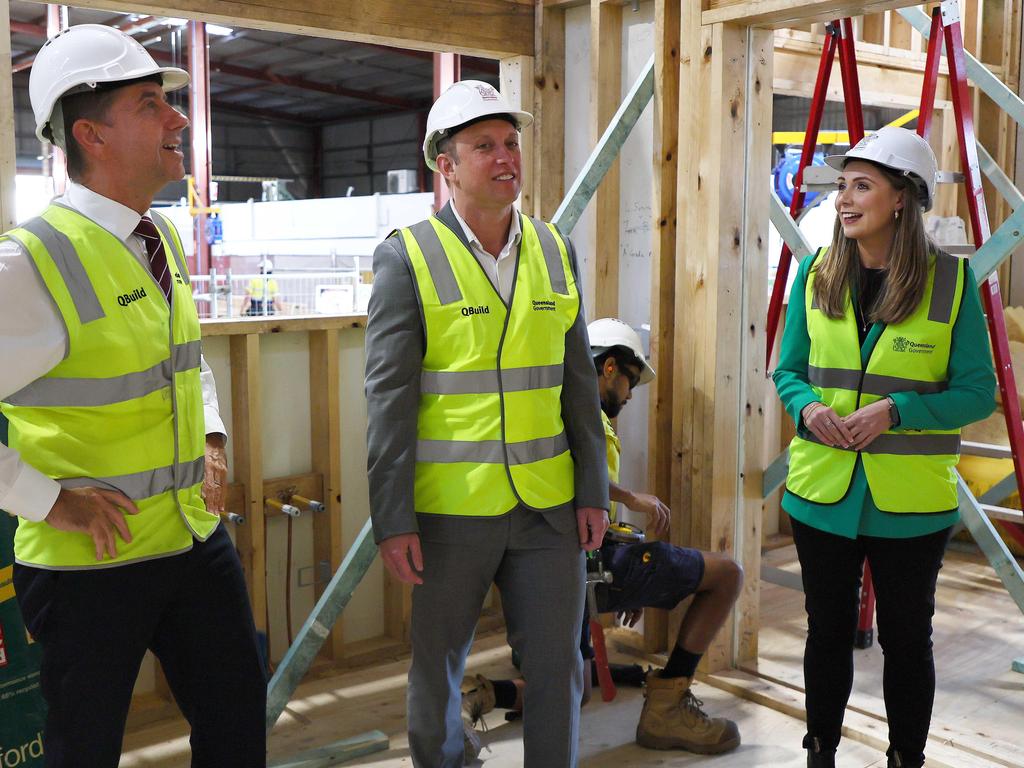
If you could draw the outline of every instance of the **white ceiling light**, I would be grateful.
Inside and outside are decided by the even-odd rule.
[[[233,29],[220,25],[207,23],[206,30],[209,35],[220,36],[228,36],[233,34]],[[165,18],[163,24],[173,27],[185,27],[190,21],[182,18],[172,18]]]

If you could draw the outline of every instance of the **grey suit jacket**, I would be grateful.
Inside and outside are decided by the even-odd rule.
[[[365,389],[368,409],[368,467],[370,506],[375,541],[419,530],[414,507],[414,478],[421,371],[425,345],[424,323],[413,276],[413,270],[401,238],[394,233],[376,248],[373,261],[374,283],[368,310]],[[589,507],[609,509],[605,439],[601,422],[596,372],[592,361],[581,296],[580,312],[565,338],[565,361],[561,398],[562,416],[575,470],[575,498],[571,504],[540,511],[557,530],[566,531],[575,526],[574,508]],[[468,242],[449,205],[436,215],[470,250]],[[570,263],[579,285],[579,273],[574,247],[567,238]]]

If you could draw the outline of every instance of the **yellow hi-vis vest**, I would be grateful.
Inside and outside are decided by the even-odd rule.
[[[955,257],[939,251],[929,257],[929,272],[925,292],[917,308],[905,321],[885,327],[871,352],[866,367],[862,367],[860,344],[854,310],[848,296],[844,317],[832,320],[817,308],[813,292],[816,264],[809,270],[804,299],[810,343],[808,378],[819,399],[842,417],[895,392],[935,393],[947,389],[951,334],[960,308],[964,285],[964,265]],[[887,512],[926,513],[950,510],[958,506],[955,470],[960,446],[960,430],[900,430],[884,432],[860,452],[872,498],[879,509]],[[824,445],[807,431],[791,441],[787,490],[814,503],[830,504],[841,500],[849,490],[858,452]],[[814,258],[820,263],[824,248]]]
[[[68,341],[64,360],[47,374],[9,397],[0,407],[9,421],[9,443],[25,462],[58,481],[63,488],[91,486],[120,491],[137,503],[139,514],[125,516],[134,541],[117,540],[118,558],[96,561],[93,539],[85,533],[59,531],[45,523],[20,519],[15,539],[16,561],[48,569],[77,569],[108,566],[170,555],[190,548],[194,537],[205,541],[219,523],[218,516],[208,513],[200,493],[204,473],[205,431],[200,379],[200,328],[180,244],[173,227],[158,214],[153,217],[163,239],[173,280],[170,307],[150,270],[118,238],[78,213],[54,203],[39,216],[3,235],[28,253],[66,326]]]
[[[523,215],[521,245],[510,302],[507,307],[474,256],[446,225],[434,216],[400,232],[411,263],[423,315],[426,345],[422,366],[415,479],[415,511],[423,513],[468,516],[498,516],[521,503],[531,509],[547,509],[571,501],[574,496],[574,468],[561,415],[565,336],[580,312],[580,301],[565,245],[553,226]]]

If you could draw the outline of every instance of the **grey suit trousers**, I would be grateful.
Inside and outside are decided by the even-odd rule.
[[[525,768],[576,768],[583,667],[579,647],[585,588],[585,558],[578,541],[575,514],[570,508],[540,513],[518,508],[495,519],[418,514],[424,564],[423,583],[413,588],[411,633],[412,655],[408,692],[409,744],[415,768],[456,768],[463,765],[460,683],[483,601],[492,582],[500,589],[509,642],[521,657],[521,672],[527,683],[524,713]]]

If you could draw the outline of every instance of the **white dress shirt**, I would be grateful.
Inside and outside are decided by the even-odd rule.
[[[0,400],[5,399],[46,374],[64,359],[68,333],[49,292],[29,258],[12,241],[0,241],[0,387]],[[21,460],[17,452],[0,444],[0,508],[35,522],[46,518],[60,490],[59,484]],[[84,186],[70,182],[67,191],[57,202],[82,214],[120,239],[148,270],[149,264],[141,238],[132,234],[141,218],[137,212],[98,194]],[[200,372],[207,434],[226,433],[220,416],[213,373],[202,357]]]
[[[456,219],[462,227],[469,243],[471,251],[481,265],[490,281],[506,304],[508,304],[514,279],[519,243],[522,234],[518,211],[514,210],[506,244],[496,257],[485,250],[479,239],[460,215],[453,200],[451,206]]]

